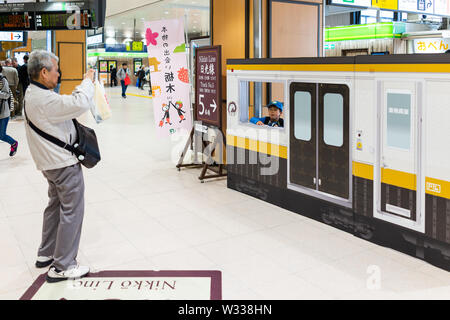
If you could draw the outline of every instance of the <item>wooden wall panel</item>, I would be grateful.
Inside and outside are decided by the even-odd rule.
[[[56,54],[60,60],[60,67],[62,72],[61,87],[60,94],[71,94],[77,85],[83,80],[83,76],[86,71],[86,54],[85,31],[73,30],[63,30],[61,31],[55,31],[54,35]]]
[[[315,57],[319,55],[318,48],[318,29],[319,19],[318,6],[299,3],[285,2],[272,1],[271,45],[271,57]]]
[[[212,0],[211,4],[212,16],[212,41],[213,45],[222,45],[222,80],[223,98],[226,99],[226,63],[227,59],[236,58],[241,59],[246,58],[246,4],[248,0]]]
[[[85,73],[85,62],[84,43],[60,42],[58,44],[58,54],[60,58],[60,69],[62,72],[62,80],[67,81],[77,80],[82,81]]]

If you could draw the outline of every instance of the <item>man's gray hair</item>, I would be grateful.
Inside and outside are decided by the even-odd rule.
[[[28,71],[30,78],[34,80],[38,80],[41,70],[44,68],[51,71],[54,66],[52,60],[54,59],[58,63],[59,59],[56,55],[51,52],[43,50],[36,50],[31,53],[29,57],[28,66]]]

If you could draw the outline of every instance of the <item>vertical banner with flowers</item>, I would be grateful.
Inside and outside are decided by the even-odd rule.
[[[153,98],[154,112],[158,136],[162,137],[171,135],[184,129],[188,132],[191,130],[192,126],[189,77],[185,39],[184,19],[174,19],[149,22],[145,23],[146,29],[146,39],[149,57],[149,66],[151,70],[151,82],[153,94]]]

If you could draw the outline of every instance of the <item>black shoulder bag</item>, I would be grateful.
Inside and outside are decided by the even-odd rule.
[[[88,168],[93,168],[101,159],[101,157],[99,149],[96,135],[94,130],[85,126],[81,124],[75,119],[72,120],[75,126],[77,133],[78,138],[74,145],[69,145],[54,137],[44,132],[35,126],[28,118],[25,111],[26,120],[29,126],[38,134],[45,139],[70,152],[75,155],[82,165]]]

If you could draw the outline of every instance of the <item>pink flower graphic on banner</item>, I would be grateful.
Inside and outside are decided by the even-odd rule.
[[[155,46],[157,45],[157,41],[156,40],[159,35],[156,31],[154,34],[150,28],[147,28],[146,34],[147,46],[150,44],[154,45]]]

